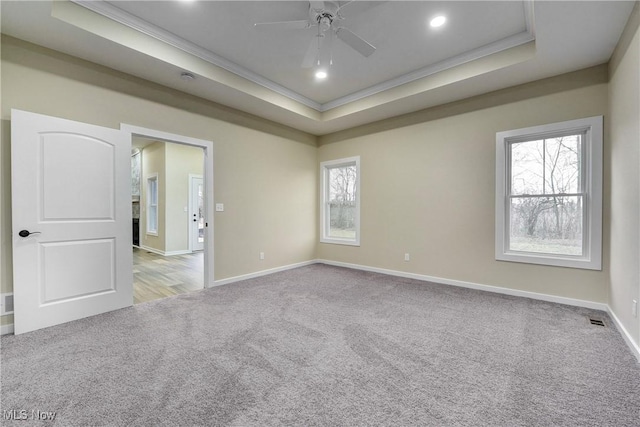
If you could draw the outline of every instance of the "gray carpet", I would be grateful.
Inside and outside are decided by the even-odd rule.
[[[315,265],[153,302],[19,336],[1,337],[2,410],[56,411],[55,421],[29,424],[69,426],[184,426],[207,425],[256,426],[351,426],[373,425],[410,426],[640,426],[640,366],[604,312],[327,266]],[[590,314],[605,318],[608,327],[592,326],[587,318]],[[8,425],[27,425],[23,422],[3,421]]]

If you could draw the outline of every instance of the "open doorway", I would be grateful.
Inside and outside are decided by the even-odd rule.
[[[131,131],[132,153],[132,239],[133,261],[133,295],[135,304],[202,289],[212,282],[212,222],[210,216],[212,212],[212,167],[206,160],[211,151],[211,142],[122,125]]]

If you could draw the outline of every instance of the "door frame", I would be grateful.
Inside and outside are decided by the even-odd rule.
[[[193,206],[194,200],[193,191],[193,187],[194,179],[202,180],[204,185],[204,179],[203,175],[197,174],[188,174],[188,186],[189,190],[188,205],[188,213],[189,211],[188,220],[188,246],[190,252],[194,252],[194,246],[197,244],[194,241],[194,233],[192,220]]]
[[[204,202],[205,208],[205,233],[204,256],[204,288],[215,286],[214,282],[215,278],[214,273],[214,184],[213,141],[200,139],[133,125],[121,123],[119,128],[128,135],[131,140],[135,137],[151,138],[160,141],[198,147],[203,149],[204,158],[203,174],[204,192],[205,198]]]

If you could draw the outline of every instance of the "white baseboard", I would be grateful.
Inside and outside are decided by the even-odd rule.
[[[157,249],[142,245],[141,245],[138,247],[142,250],[160,255],[164,256],[164,251],[159,250]]]
[[[186,254],[190,254],[193,252],[189,250],[179,250],[177,251],[170,251],[164,252],[164,255],[167,256],[182,255]]]
[[[1,325],[0,328],[0,335],[6,335],[14,333],[14,324],[8,324],[6,325]]]
[[[636,343],[634,341],[631,335],[627,330],[622,324],[611,308],[607,305],[607,310],[610,316],[613,320],[618,330],[636,358],[640,364],[640,346]]]
[[[168,256],[181,255],[188,254],[192,253],[192,252],[188,250],[170,251],[164,251],[146,246],[142,245],[139,247],[142,251],[143,250],[157,254],[163,256]]]
[[[293,269],[318,263],[318,260],[311,260],[302,262],[260,271],[243,275],[217,280],[212,284],[211,284],[206,287],[214,287],[228,284],[244,280],[250,279],[267,275],[279,272]]]
[[[508,295],[528,298],[569,305],[583,307],[608,312],[608,304],[589,301],[532,292],[481,284],[418,274],[367,266],[320,259],[318,262],[324,264],[378,273],[430,282],[467,288]]]

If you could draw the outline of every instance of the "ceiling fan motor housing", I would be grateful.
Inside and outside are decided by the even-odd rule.
[[[323,49],[329,52],[328,66],[333,64],[331,46],[334,36],[342,42],[363,56],[368,58],[377,49],[368,42],[347,28],[340,26],[338,22],[344,19],[341,13],[344,7],[355,2],[351,1],[343,2],[342,6],[336,1],[328,1],[310,0],[309,5],[308,20],[303,20],[272,22],[255,23],[254,26],[267,29],[304,30],[317,27],[317,33],[310,43],[302,63],[302,68],[310,68],[316,65],[321,65],[320,52],[323,48],[323,44],[327,47]]]
[[[314,9],[313,4],[316,2],[311,2],[309,12],[311,21],[317,22],[319,27],[322,32],[326,32],[330,29],[332,24],[335,19],[339,19],[341,18],[338,13],[339,8],[339,4],[337,2],[329,1],[324,1],[322,9]]]
[[[329,30],[333,21],[333,17],[330,15],[325,13],[318,17],[318,23],[320,28],[322,32],[325,32]]]

